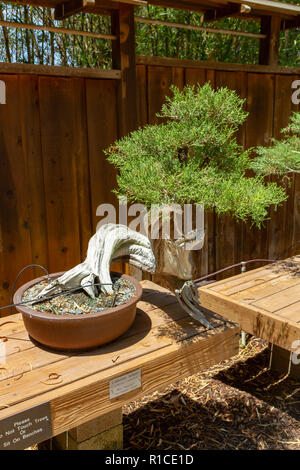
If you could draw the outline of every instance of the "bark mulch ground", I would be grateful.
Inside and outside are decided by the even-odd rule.
[[[205,371],[178,382],[161,391],[144,397],[140,400],[129,404],[123,408],[124,440],[124,449],[131,450],[151,449],[156,450],[191,450],[258,449],[293,450],[300,449],[300,383],[290,378],[286,374],[269,370],[270,349],[267,343],[252,336],[245,348],[241,348],[238,355]]]

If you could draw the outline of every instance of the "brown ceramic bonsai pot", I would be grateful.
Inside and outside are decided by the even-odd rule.
[[[136,305],[142,295],[142,288],[138,281],[131,277],[124,274],[119,276],[131,281],[136,290],[135,295],[127,302],[121,305],[99,312],[84,314],[79,316],[63,314],[57,315],[32,309],[25,305],[20,305],[16,307],[18,311],[22,313],[24,324],[30,336],[35,340],[48,347],[60,350],[84,350],[93,348],[110,342],[122,335],[132,324],[135,318],[136,312]],[[17,290],[14,296],[14,303],[16,304],[22,301],[23,294],[29,288],[35,284],[46,279],[46,276],[35,279],[25,284]],[[55,273],[50,276],[52,280],[64,273]]]

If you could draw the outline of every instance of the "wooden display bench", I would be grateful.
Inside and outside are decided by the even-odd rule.
[[[114,449],[122,447],[122,405],[216,364],[238,353],[239,330],[236,325],[212,313],[207,315],[216,329],[210,331],[196,322],[182,310],[174,295],[150,281],[143,281],[143,299],[138,305],[136,320],[132,326],[122,337],[103,347],[82,353],[68,353],[49,350],[33,342],[27,335],[20,313],[0,319],[0,333],[6,349],[6,362],[0,365],[0,448],[25,448],[35,443],[44,442],[51,437],[59,436],[51,440],[51,446],[61,448],[84,449]]]
[[[271,368],[287,372],[292,378],[300,379],[300,367],[299,360],[300,344],[300,255],[253,270],[198,288],[200,302],[205,308],[210,309],[227,319],[238,323],[244,331],[264,339],[272,344]]]

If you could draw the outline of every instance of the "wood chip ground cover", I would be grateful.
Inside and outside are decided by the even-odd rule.
[[[257,449],[263,450],[272,449],[300,449],[300,383],[279,372],[269,370],[270,351],[267,343],[262,340],[252,337],[246,347],[236,356],[203,372],[195,375],[135,402],[129,403],[123,410],[124,438],[124,449],[190,450]]]

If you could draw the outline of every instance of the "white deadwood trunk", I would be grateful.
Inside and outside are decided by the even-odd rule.
[[[113,294],[112,283],[110,273],[110,266],[112,262],[119,260],[125,259],[138,268],[151,273],[155,273],[155,258],[152,249],[151,243],[147,237],[132,230],[124,225],[106,224],[97,231],[90,240],[88,246],[87,255],[85,261],[79,264],[52,282],[41,291],[39,297],[58,292],[61,288],[65,289],[81,286],[90,297],[95,298],[98,294],[100,290],[105,293],[109,294]],[[101,286],[95,286],[94,283],[101,283]]]

